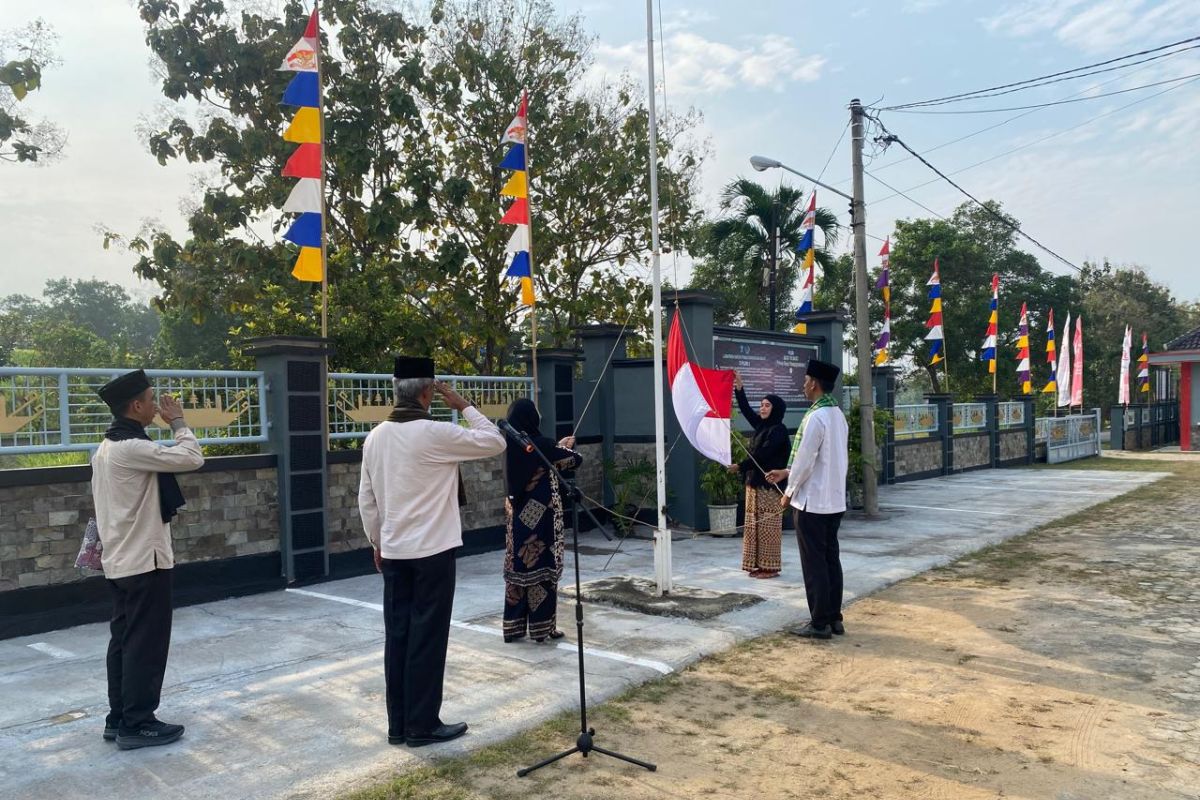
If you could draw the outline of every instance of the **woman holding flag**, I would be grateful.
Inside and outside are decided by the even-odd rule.
[[[745,486],[745,514],[742,567],[753,578],[768,579],[778,577],[781,567],[782,516],[779,508],[779,491],[766,482],[765,473],[786,467],[790,448],[787,431],[783,423],[787,405],[778,395],[768,394],[761,401],[757,411],[749,403],[740,375],[734,372],[735,395],[742,414],[754,430],[745,460],[728,468],[741,475]]]

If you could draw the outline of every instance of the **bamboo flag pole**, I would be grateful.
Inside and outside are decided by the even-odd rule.
[[[318,48],[317,67],[318,113],[320,136],[320,186],[321,230],[321,338],[328,338],[328,281],[327,238],[326,167],[326,138],[324,116],[323,64],[325,53],[320,47],[320,28],[318,24],[317,37]],[[320,20],[319,0],[314,0],[314,8]]]
[[[528,245],[531,293],[532,302],[529,306],[529,312],[531,332],[531,372],[533,383],[533,401],[538,407],[539,387],[537,365],[538,342],[537,335],[536,300],[536,290],[534,286],[534,249],[532,188],[531,153],[531,133],[527,115],[526,117],[525,148],[526,194],[529,209],[528,232]],[[529,109],[526,104],[526,115]]]

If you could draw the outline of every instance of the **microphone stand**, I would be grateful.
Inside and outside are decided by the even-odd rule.
[[[531,452],[542,462],[549,475],[557,476],[563,498],[571,500],[572,508],[573,551],[575,575],[575,616],[577,631],[578,674],[580,701],[580,733],[574,746],[530,766],[517,771],[517,777],[524,777],[537,770],[576,753],[586,758],[594,752],[633,764],[653,772],[657,770],[656,765],[598,746],[594,742],[596,731],[588,726],[585,684],[584,619],[582,600],[578,534],[579,528],[579,510],[582,503],[582,495],[573,481],[567,481],[553,463],[538,448],[534,447]],[[603,533],[603,528],[590,509],[584,507],[584,511]],[[529,441],[526,436],[509,434],[509,438],[524,444]]]

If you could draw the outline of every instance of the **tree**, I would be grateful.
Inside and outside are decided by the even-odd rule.
[[[769,328],[770,289],[768,274],[773,228],[779,227],[779,259],[776,275],[777,306],[775,328],[785,330],[791,327],[793,289],[798,285],[801,262],[795,250],[802,236],[807,194],[799,188],[781,185],[773,192],[748,178],[737,178],[723,189],[720,204],[723,215],[703,225],[697,237],[698,261],[693,272],[691,287],[716,292],[722,301],[714,313],[719,324],[740,324],[760,328]],[[814,226],[823,233],[825,246],[817,249],[818,295],[826,291],[827,278],[836,265],[830,250],[837,242],[839,231],[836,217],[828,209],[818,208]]]
[[[22,28],[0,35],[0,160],[15,162],[46,162],[59,156],[65,145],[65,136],[59,127],[46,120],[32,120],[17,106],[30,92],[41,88],[43,71],[62,62],[53,53],[58,36],[44,20],[38,19]]]
[[[567,344],[574,326],[593,321],[622,321],[640,285],[629,267],[647,248],[650,215],[645,196],[647,138],[644,106],[630,84],[584,89],[591,45],[577,18],[559,19],[548,0],[504,0],[496,3],[434,2],[420,19],[365,0],[331,0],[323,5],[330,318],[336,365],[359,370],[386,369],[389,353],[399,349],[437,353],[442,370],[496,372],[504,368],[523,312],[515,303],[515,287],[504,279],[508,230],[499,224],[500,134],[511,119],[522,88],[529,88],[535,273],[547,344]],[[277,176],[292,147],[279,138],[289,116],[278,103],[285,81],[275,67],[305,24],[306,8],[289,1],[282,19],[245,11],[235,16],[221,0],[195,2],[182,11],[172,0],[139,0],[148,45],[160,63],[166,97],[204,107],[207,115],[190,114],[185,106],[149,138],[151,151],[161,163],[177,159],[211,164],[221,176],[206,187],[183,242],[161,229],[123,242],[140,256],[135,271],[160,285],[159,305],[203,318],[216,311],[232,318],[231,336],[316,332],[317,287],[294,281],[289,274],[294,255],[278,238],[286,221],[277,213],[293,183]],[[686,230],[702,150],[680,137],[692,120],[667,120],[659,157],[678,166],[663,170],[677,221],[663,229]]]
[[[988,201],[989,208],[1009,221],[1007,225],[974,204],[961,205],[948,220],[898,220],[891,247],[892,342],[889,348],[893,363],[907,360],[925,372],[935,391],[945,391],[943,364],[931,366],[925,324],[931,310],[926,287],[936,257],[939,262],[942,287],[945,345],[950,375],[949,389],[962,398],[993,391],[986,363],[979,360],[987,325],[992,274],[1000,275],[1000,291],[996,387],[1001,396],[1015,396],[1019,389],[1016,377],[1015,343],[1021,304],[1027,301],[1030,313],[1031,349],[1035,393],[1048,378],[1039,367],[1037,342],[1044,343],[1045,314],[1053,306],[1059,320],[1078,298],[1070,277],[1054,275],[1043,271],[1035,257],[1015,248],[1015,219],[1003,213],[999,203]],[[882,318],[882,301],[872,292],[873,319]],[[1059,347],[1065,336],[1059,333]]]

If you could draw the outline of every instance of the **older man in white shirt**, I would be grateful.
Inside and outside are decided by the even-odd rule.
[[[838,539],[839,526],[845,511],[846,481],[848,462],[848,424],[832,394],[840,369],[836,365],[810,358],[807,367],[804,388],[805,397],[813,404],[806,412],[794,443],[790,470],[773,470],[767,477],[774,484],[787,479],[787,488],[781,501],[782,507],[792,506],[811,620],[793,633],[807,638],[830,639],[833,634],[844,634],[842,613],[843,577]]]
[[[389,418],[371,431],[364,445],[358,504],[367,536],[373,548],[376,567],[384,576],[385,672],[389,743],[417,747],[451,740],[466,733],[467,723],[444,724],[440,717],[447,648],[455,585],[455,550],[462,545],[460,504],[464,498],[458,467],[460,462],[497,455],[505,450],[505,437],[491,422],[448,386],[434,380],[434,362],[429,358],[397,357],[394,372],[395,406]],[[469,427],[434,421],[428,411],[436,391],[452,409],[459,411]]]

